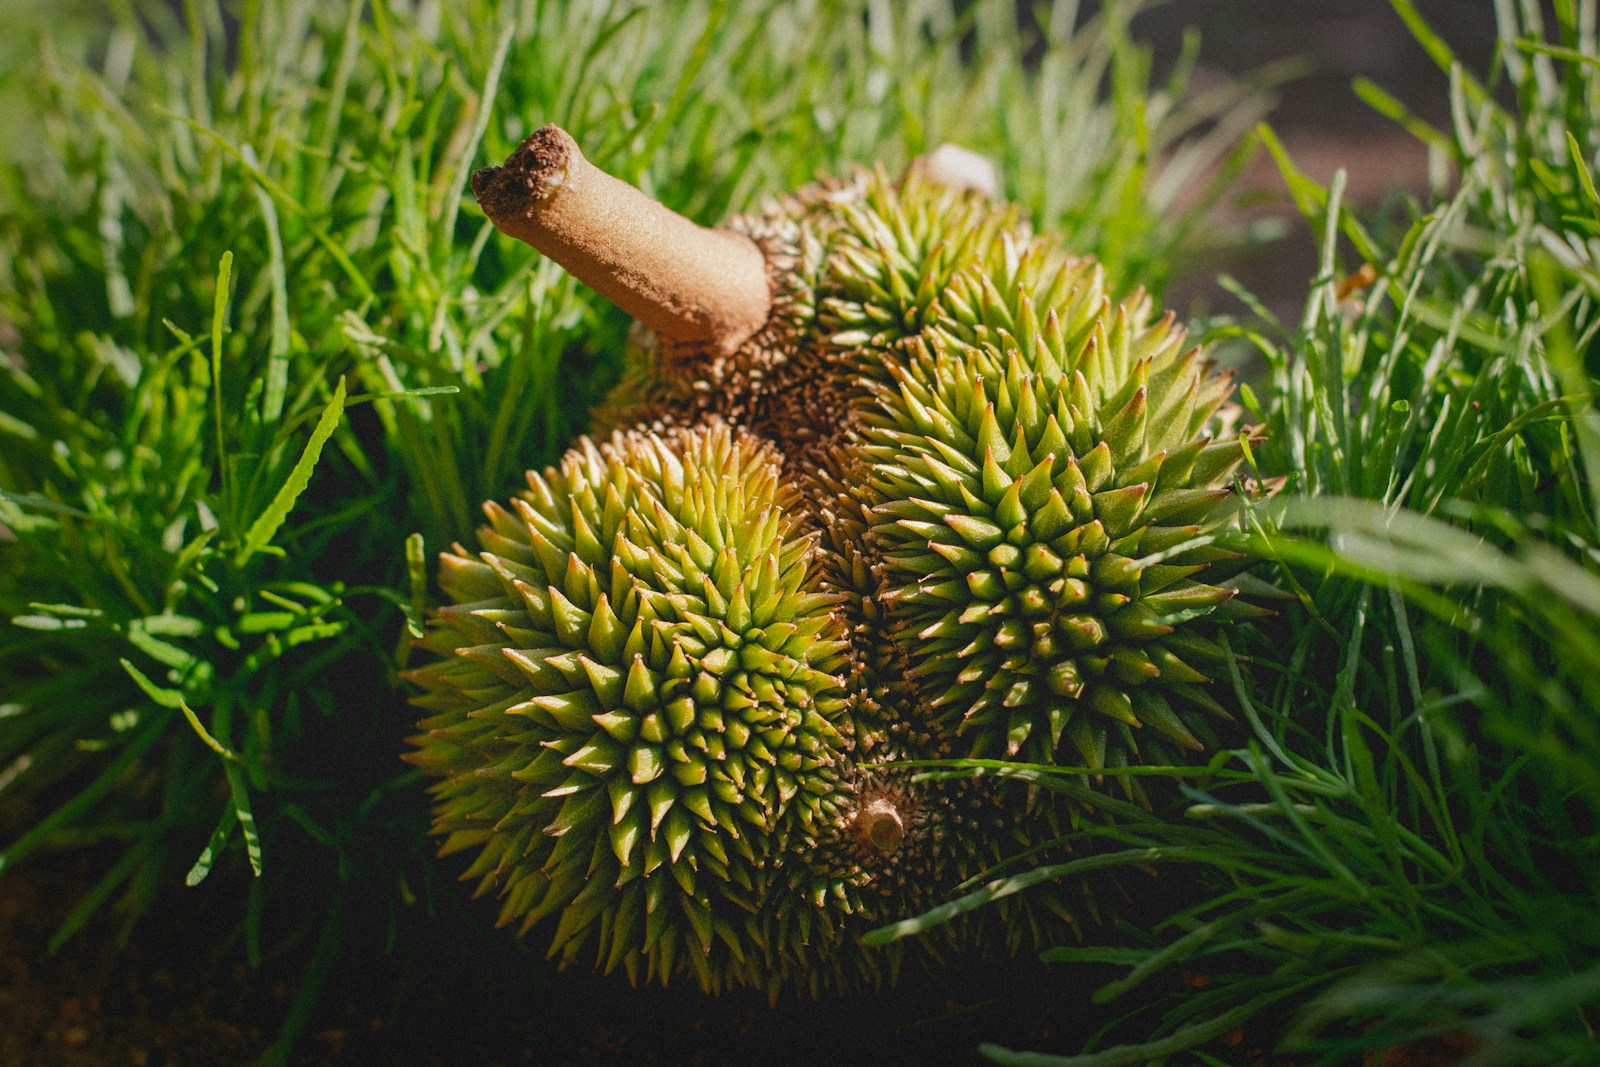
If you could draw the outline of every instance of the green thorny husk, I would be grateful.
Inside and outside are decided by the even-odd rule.
[[[479,555],[445,554],[440,582],[453,604],[436,612],[424,646],[443,658],[411,673],[428,713],[412,759],[436,775],[436,827],[448,850],[478,849],[467,876],[502,894],[502,921],[522,927],[559,915],[551,952],[570,962],[589,945],[602,968],[664,981],[681,971],[711,991],[735,986],[837,988],[881,981],[900,959],[858,947],[856,934],[930,904],[1015,851],[1057,838],[1064,811],[983,780],[917,781],[905,761],[990,756],[1103,771],[1207,748],[1224,709],[1205,687],[1222,653],[1207,631],[1257,610],[1233,599],[1240,556],[1218,545],[1246,442],[1232,427],[1229,386],[1142,293],[1113,304],[1100,266],[1031,231],[1017,210],[913,172],[893,182],[881,170],[815,186],[731,224],[763,248],[775,295],[767,325],[729,356],[639,331],[631,369],[597,419],[614,434],[600,443],[585,439],[506,508],[490,503]],[[988,941],[1034,945],[1041,918],[1067,910],[1048,896],[982,916]],[[974,943],[976,928],[950,925],[943,947]]]

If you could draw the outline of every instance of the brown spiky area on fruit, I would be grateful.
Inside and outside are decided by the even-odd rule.
[[[813,185],[713,231],[674,217],[588,165],[564,133],[548,127],[473,184],[490,218],[642,317],[625,373],[586,437],[507,504],[489,503],[477,551],[458,546],[442,558],[439,583],[451,603],[434,612],[422,645],[438,657],[410,675],[426,713],[409,758],[434,775],[435,827],[447,851],[473,854],[467,877],[499,897],[504,924],[546,930],[553,956],[662,983],[686,975],[704,988],[845,990],[893,979],[905,951],[864,948],[861,933],[935,905],[1010,856],[1049,845],[1084,814],[996,777],[927,777],[914,764],[967,757],[1081,768],[1085,780],[1140,795],[1130,765],[1180,762],[1210,748],[1227,711],[1211,681],[1225,657],[1213,634],[1220,622],[1256,613],[1235,598],[1239,557],[1215,543],[1234,512],[1233,479],[1246,447],[1225,403],[1231,387],[1142,292],[1114,301],[1103,271],[968,182],[939,182],[931,165],[894,179],[880,168]],[[925,957],[976,946],[1017,950],[1057,939],[1064,895],[1011,897],[912,942]]]

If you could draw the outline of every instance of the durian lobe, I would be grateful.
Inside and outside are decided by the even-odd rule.
[[[842,700],[835,677],[844,650],[827,595],[809,591],[814,539],[799,532],[770,451],[752,438],[715,424],[667,440],[648,434],[619,435],[603,446],[586,440],[515,499],[511,510],[490,505],[479,560],[447,556],[454,588],[470,587],[474,600],[439,613],[426,643],[450,657],[409,674],[430,710],[412,760],[447,776],[435,785],[438,829],[458,847],[482,847],[469,875],[502,893],[502,922],[531,923],[559,913],[551,951],[569,960],[592,940],[601,966],[667,980],[680,950],[712,972],[736,966],[730,954],[748,938],[741,929],[770,876],[771,849],[778,834],[814,835],[831,812],[825,783],[838,775]]]

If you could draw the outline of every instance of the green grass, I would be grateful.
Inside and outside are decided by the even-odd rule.
[[[1282,591],[1276,620],[1233,636],[1234,685],[1244,731],[1207,769],[1147,769],[1179,779],[1181,793],[1153,810],[1103,804],[1109,820],[1070,839],[1105,865],[1201,870],[1185,901],[1144,930],[1128,924],[1046,958],[1125,965],[1126,975],[1098,989],[1112,1022],[1081,1055],[1057,1057],[985,1048],[997,1064],[1232,1063],[1222,1037],[1238,1026],[1303,1063],[1348,1064],[1396,1044],[1454,1032],[1470,1035],[1474,1065],[1593,1063],[1600,1011],[1600,563],[1600,417],[1593,402],[1600,363],[1600,205],[1593,179],[1600,142],[1600,79],[1594,2],[1559,2],[1548,26],[1534,4],[1499,3],[1501,53],[1485,81],[1462,69],[1405,0],[1394,0],[1396,12],[1450,76],[1453,126],[1428,130],[1374,85],[1357,91],[1423,137],[1456,174],[1406,225],[1375,233],[1341,202],[1342,176],[1325,189],[1305,178],[1266,131],[1290,189],[1321,236],[1322,261],[1300,324],[1287,329],[1265,316],[1217,328],[1218,337],[1249,340],[1269,368],[1244,401],[1269,438],[1252,463],[1259,477],[1284,479],[1279,495],[1250,509],[1241,540],[1266,559],[1254,574]],[[1029,882],[1076,875],[1071,866],[1004,874],[946,909],[973,908]],[[1050,789],[1082,791],[1068,772],[1032,767],[1009,772]],[[933,913],[882,931],[881,937],[910,935],[945,916]],[[1369,289],[1341,287],[1363,261],[1377,268]],[[1202,988],[1177,982],[1180,971],[1207,979]]]
[[[0,560],[0,802],[32,797],[41,820],[0,851],[0,875],[42,850],[96,846],[105,875],[62,927],[57,945],[112,906],[124,916],[123,937],[147,909],[220,871],[252,873],[206,890],[235,894],[245,958],[297,960],[300,993],[268,1058],[282,1059],[307,1022],[356,909],[388,916],[390,937],[408,915],[458,898],[429,857],[422,789],[395,759],[414,718],[394,677],[429,599],[430,555],[477,526],[477,502],[501,496],[560,451],[617,372],[627,320],[532,252],[496,239],[466,192],[466,178],[545,120],[565,124],[596,163],[705,223],[821,174],[879,160],[892,168],[947,139],[994,155],[1008,192],[1083,251],[1101,256],[1124,287],[1159,287],[1219,236],[1200,223],[1242,162],[1257,106],[1239,85],[1184,103],[1192,50],[1165,85],[1151,85],[1149,56],[1126,35],[1131,6],[1114,7],[1076,31],[1073,3],[1019,27],[1012,4],[885,3],[616,5],[268,0],[111,5],[106,19],[10,1],[2,6],[15,38],[0,57],[0,99],[14,119],[0,155]]]

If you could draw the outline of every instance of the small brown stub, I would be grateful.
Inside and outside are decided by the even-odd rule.
[[[856,816],[855,825],[862,837],[871,845],[883,852],[893,852],[899,847],[905,832],[904,822],[896,806],[888,800],[879,798],[868,802]]]

